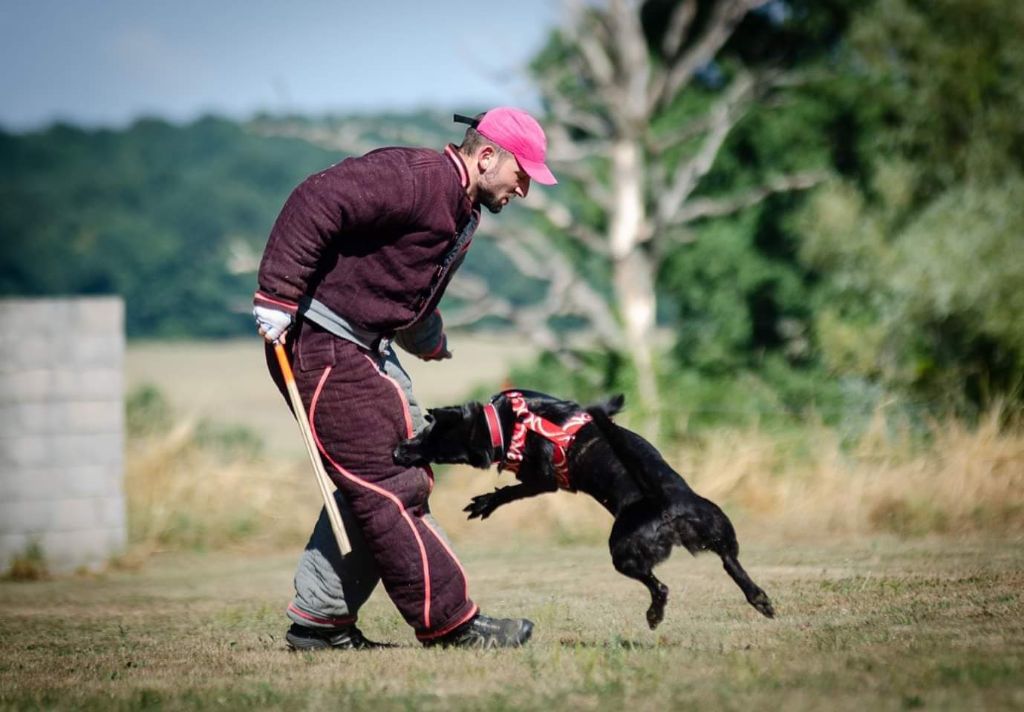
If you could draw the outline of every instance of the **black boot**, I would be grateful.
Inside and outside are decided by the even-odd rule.
[[[445,647],[486,648],[520,647],[530,639],[534,624],[526,619],[495,619],[479,614],[469,622],[442,637],[424,642],[427,647],[439,645]]]
[[[365,638],[360,630],[354,625],[341,628],[313,628],[293,623],[287,632],[285,638],[290,649],[294,650],[341,649],[363,649],[393,647],[390,645],[371,641]]]

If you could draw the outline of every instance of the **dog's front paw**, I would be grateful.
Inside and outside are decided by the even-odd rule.
[[[485,519],[495,510],[500,503],[496,496],[496,492],[474,496],[469,504],[462,510],[469,513],[468,519],[478,518]]]

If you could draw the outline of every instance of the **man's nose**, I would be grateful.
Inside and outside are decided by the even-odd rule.
[[[529,191],[531,180],[528,176],[518,181],[516,189],[516,194],[523,198],[525,198]]]

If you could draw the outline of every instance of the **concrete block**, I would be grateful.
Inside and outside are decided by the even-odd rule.
[[[28,435],[17,437],[0,437],[0,459],[4,469],[37,468],[47,466],[56,467],[86,465],[120,465],[123,460],[123,436],[119,434],[100,433],[92,435],[58,434]]]
[[[110,496],[97,499],[97,508],[96,525],[113,530],[125,530],[127,525],[126,504],[122,496]]]
[[[68,401],[53,400],[45,403],[41,401],[0,403],[0,437],[22,437],[31,435],[58,434],[73,432],[83,434],[114,433],[123,432],[124,406],[120,400],[109,399],[105,400]]]
[[[76,370],[59,369],[52,372],[51,383],[51,397],[62,397],[69,400],[86,400],[123,399],[123,371],[119,368],[102,367]]]
[[[32,535],[40,535],[50,532],[85,531],[97,528],[124,528],[124,500],[120,497],[80,497],[48,500],[26,500],[0,503],[0,534],[11,534],[22,533]]]
[[[22,402],[48,402],[56,400],[69,401],[108,400],[123,399],[123,379],[122,370],[118,368],[94,368],[78,370],[30,368],[17,372],[0,373],[0,405]]]
[[[119,296],[105,297],[39,298],[0,298],[0,319],[4,319],[6,323],[36,323],[43,329],[54,327],[62,331],[68,331],[84,336],[99,336],[108,335],[120,337],[123,333],[124,313],[123,301]]]
[[[100,496],[121,496],[123,488],[123,467],[119,465],[73,465],[65,467],[44,466],[26,467],[4,473],[0,478],[0,501],[13,502],[32,500],[51,500],[55,498],[95,497]]]
[[[58,569],[101,562],[114,550],[124,545],[126,526],[125,505],[123,497],[124,421],[124,306],[119,297],[53,299],[0,299],[0,319],[7,323],[32,323],[32,330],[19,339],[0,341],[0,558],[23,553],[29,541],[40,537],[48,560]]]
[[[125,530],[113,528],[96,528],[91,530],[71,532],[51,532],[41,535],[11,534],[0,534],[0,571],[8,570],[14,558],[25,554],[30,544],[37,543],[41,548],[44,562],[48,570],[54,573],[66,573],[84,567],[95,570],[101,568],[114,555],[124,550],[126,543]]]
[[[49,500],[34,500],[32,501],[8,501],[0,502],[0,534],[4,535],[15,534],[39,534],[51,526],[54,518],[54,508]]]
[[[24,368],[45,369],[66,368],[70,365],[80,368],[106,368],[117,367],[123,364],[124,343],[109,336],[81,336],[73,332],[55,333],[53,329],[46,331],[32,332],[5,348],[5,360],[0,363],[0,372],[16,372]]]
[[[124,543],[123,535],[111,530],[98,528],[85,531],[69,532],[49,532],[43,535],[40,541],[47,566],[52,572],[68,572],[82,567],[93,569],[101,568],[110,557],[123,549]]]
[[[0,472],[0,502],[14,503],[26,500],[53,498],[55,489],[52,479],[55,471],[45,468],[13,468]]]
[[[69,497],[105,496],[123,499],[123,466],[117,465],[87,465],[64,468],[56,479],[60,483],[59,492]]]
[[[27,551],[32,540],[28,535],[20,533],[4,534],[0,532],[0,573],[6,573],[10,568],[15,559],[24,555]]]

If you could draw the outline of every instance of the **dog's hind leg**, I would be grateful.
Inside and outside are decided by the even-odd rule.
[[[643,583],[651,594],[651,604],[647,611],[646,616],[649,627],[654,630],[664,618],[664,611],[670,589],[653,574],[653,568],[667,559],[671,552],[672,542],[670,538],[663,535],[660,529],[661,519],[658,508],[645,501],[640,501],[628,507],[617,516],[609,538],[609,547],[614,567],[622,574]]]
[[[645,585],[651,594],[651,604],[646,613],[647,623],[653,631],[663,620],[665,606],[668,600],[669,588],[658,579],[649,568],[645,568],[642,563],[632,558],[613,558],[614,566],[621,574],[639,581]]]
[[[749,603],[762,614],[769,618],[774,618],[774,608],[767,594],[758,586],[752,580],[734,556],[723,554],[722,559],[725,570],[741,589]]]

